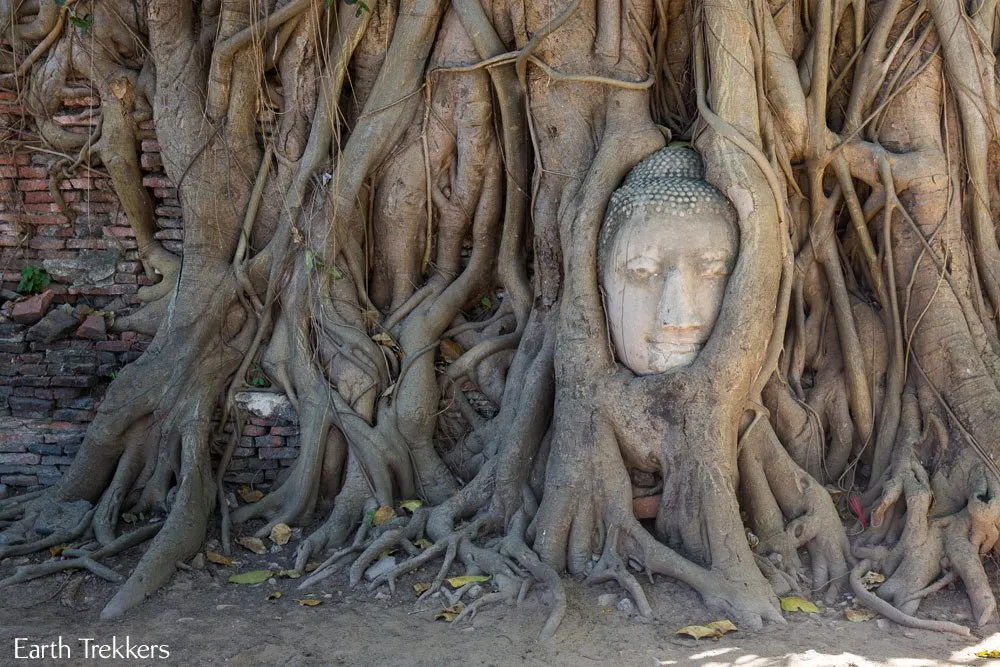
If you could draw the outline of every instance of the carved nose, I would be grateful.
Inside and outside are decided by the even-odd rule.
[[[677,330],[693,331],[701,328],[696,300],[696,291],[685,280],[683,272],[672,270],[667,273],[660,299],[658,310],[658,324],[661,329],[666,331]]]

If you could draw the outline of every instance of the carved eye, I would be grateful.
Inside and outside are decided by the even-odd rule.
[[[701,266],[701,273],[703,277],[711,278],[725,276],[728,268],[725,262],[720,260],[709,260],[703,262]]]
[[[633,281],[646,281],[651,280],[659,276],[660,273],[651,268],[639,266],[637,267],[628,267],[627,272],[628,278]]]

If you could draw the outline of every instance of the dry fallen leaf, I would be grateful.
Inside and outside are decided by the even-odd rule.
[[[323,604],[323,601],[319,599],[300,599],[295,601],[301,606],[310,607],[315,607]]]
[[[123,513],[120,518],[126,523],[134,523],[139,519],[134,514],[128,513]]]
[[[400,502],[400,507],[412,513],[414,510],[422,506],[422,501],[414,499],[404,500]]]
[[[209,562],[228,567],[232,567],[233,561],[231,557],[212,551],[205,551],[205,557]]]
[[[244,537],[241,537],[236,540],[237,544],[256,554],[263,554],[267,552],[267,548],[261,539],[253,536],[248,536]]]
[[[385,506],[380,506],[374,513],[372,523],[373,526],[378,526],[387,522],[396,517],[396,513],[391,507]]]
[[[419,596],[425,592],[430,588],[431,584],[427,583],[414,583],[413,587],[415,594]]]
[[[301,577],[301,573],[293,569],[289,569],[276,572],[276,576],[288,578],[292,579],[296,579]]]
[[[230,576],[228,580],[229,583],[242,584],[258,584],[266,581],[274,575],[273,571],[269,570],[253,570]]]
[[[67,549],[67,545],[60,545],[56,546],[49,547],[49,551],[52,556],[56,557],[60,556],[65,549]]]
[[[879,587],[885,580],[885,576],[879,572],[873,571],[868,571],[860,579],[865,588],[869,590],[873,590]]]
[[[986,650],[980,651],[976,653],[976,657],[985,658],[996,659],[1000,659],[1000,649],[992,649],[990,650]]]
[[[286,545],[291,536],[291,529],[286,523],[279,523],[274,526],[270,532],[270,538],[273,543],[280,545]]]
[[[283,594],[279,591],[273,591],[267,595],[265,599],[269,601],[277,600],[281,598]]]
[[[733,631],[737,631],[737,626],[728,619],[721,619],[707,624],[706,627],[708,627],[716,630],[721,634],[725,634]]]
[[[874,613],[868,609],[860,608],[846,608],[844,611],[847,620],[857,623],[864,622],[870,620],[874,617]]]
[[[371,337],[373,341],[382,345],[391,347],[393,344],[393,339],[387,334],[383,332],[375,334]]]
[[[259,501],[264,497],[264,493],[260,490],[252,489],[248,486],[241,486],[238,490],[239,496],[246,502],[251,503]]]
[[[305,572],[310,573],[316,570],[321,564],[317,562],[308,562],[305,567]]]
[[[453,340],[444,337],[440,342],[440,347],[442,358],[446,363],[452,363],[464,354],[465,351],[462,346]]]
[[[467,584],[474,583],[480,583],[490,581],[490,576],[486,575],[465,575],[463,576],[453,577],[446,580],[450,586],[457,589]]]
[[[803,598],[795,596],[780,598],[780,606],[783,611],[792,612],[799,611],[807,613],[820,613],[819,608],[812,602]]]
[[[689,625],[681,628],[676,631],[676,634],[682,634],[690,636],[696,639],[720,637],[722,633],[717,629],[705,626],[697,625]]]
[[[461,613],[464,608],[464,604],[458,603],[443,609],[439,612],[435,614],[434,619],[437,620],[443,620],[447,622],[452,622]]]

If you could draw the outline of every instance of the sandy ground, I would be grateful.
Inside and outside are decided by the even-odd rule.
[[[991,662],[974,656],[977,651],[1000,648],[1000,624],[975,629],[971,638],[904,629],[879,619],[853,624],[844,617],[846,598],[816,614],[786,613],[787,626],[772,625],[757,633],[741,629],[722,638],[697,641],[674,634],[678,627],[716,620],[687,586],[662,578],[645,586],[655,617],[643,620],[597,601],[602,593],[622,594],[613,583],[594,587],[566,579],[569,605],[565,620],[553,639],[541,644],[537,635],[548,613],[548,596],[543,589],[533,589],[521,606],[499,606],[483,610],[472,622],[455,625],[433,618],[447,604],[441,599],[417,604],[412,583],[431,581],[439,563],[401,579],[395,593],[348,587],[344,575],[332,577],[303,592],[296,590],[297,581],[283,578],[253,586],[227,583],[230,574],[275,564],[288,568],[294,554],[294,543],[260,557],[241,549],[233,568],[209,564],[205,569],[178,573],[167,587],[120,621],[101,622],[98,612],[114,592],[111,585],[86,573],[66,573],[3,589],[0,593],[0,665],[54,664],[65,665],[126,664],[263,666],[268,665],[698,665],[702,667],[785,665],[847,666],[890,665],[896,666],[981,665]],[[103,643],[167,645],[170,658],[153,660],[85,660],[80,637]],[[961,587],[940,592],[923,606],[919,615],[968,623],[971,611]],[[73,657],[57,661],[15,660],[15,638],[25,638],[25,645],[55,642],[61,637]],[[126,573],[138,554],[130,553],[109,564]],[[0,561],[0,578],[8,576],[22,559]],[[310,597],[324,601],[316,607],[301,607],[295,600]],[[265,600],[276,589],[284,594],[277,600]],[[994,568],[992,581],[1000,579]]]

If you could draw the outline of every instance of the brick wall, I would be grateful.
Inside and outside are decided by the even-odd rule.
[[[74,308],[74,313],[126,312],[137,306],[137,289],[148,282],[142,272],[134,236],[107,175],[100,166],[80,168],[57,184],[72,217],[65,215],[50,191],[50,177],[64,158],[45,148],[13,94],[0,90],[0,497],[7,487],[28,487],[53,484],[69,465],[113,375],[143,352],[150,339],[134,333],[108,334],[105,340],[82,339],[71,334],[53,342],[32,341],[28,327],[7,318],[24,267],[44,268],[52,279],[53,307]],[[246,427],[230,469],[231,481],[264,485],[272,483],[297,455],[297,429],[290,414],[252,416]],[[164,174],[152,123],[140,126],[143,182],[156,202],[157,236],[172,253],[182,253],[183,219],[175,189]],[[53,120],[65,130],[86,134],[94,130],[96,97],[69,100]]]

